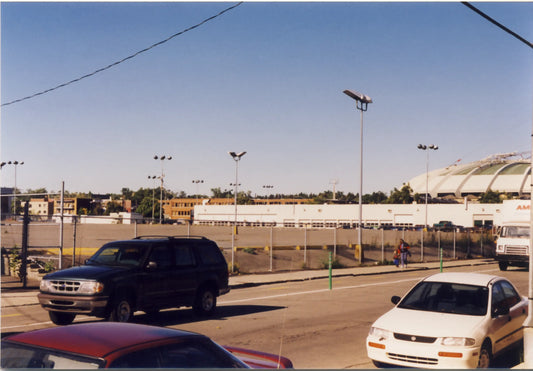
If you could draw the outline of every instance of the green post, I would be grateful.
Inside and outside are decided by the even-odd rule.
[[[332,252],[329,252],[329,289],[332,290]]]
[[[441,244],[440,235],[440,229],[438,232],[438,245],[440,253],[440,272],[443,272],[443,249]]]

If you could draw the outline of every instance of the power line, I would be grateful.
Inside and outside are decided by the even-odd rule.
[[[527,45],[531,48],[533,48],[533,43],[530,42],[516,33],[509,29],[505,26],[493,19],[476,8],[469,3],[467,2],[462,2],[462,4],[466,6],[486,19],[492,23],[506,32],[510,34]]]
[[[205,19],[202,21],[186,29],[176,33],[163,40],[156,43],[122,59],[106,66],[72,80],[34,94],[25,97],[1,104],[2,107],[21,102],[53,91],[93,76],[118,65],[167,42],[176,37],[195,29],[237,7],[243,3],[242,1],[234,5],[223,10],[217,14]]]

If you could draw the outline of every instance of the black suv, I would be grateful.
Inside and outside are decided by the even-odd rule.
[[[43,308],[48,311],[52,322],[59,325],[71,324],[77,314],[91,315],[121,322],[129,321],[135,311],[140,310],[150,314],[155,314],[161,309],[185,306],[190,307],[199,315],[210,315],[215,311],[217,296],[229,292],[228,279],[228,267],[224,257],[216,243],[203,237],[180,237],[144,236],[129,240],[111,242],[104,245],[82,266],[65,269],[48,274],[42,279],[38,299]]]

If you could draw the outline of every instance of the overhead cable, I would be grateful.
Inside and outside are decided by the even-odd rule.
[[[490,17],[484,13],[467,2],[462,2],[462,4],[463,4],[489,21],[500,28],[506,32],[510,34],[527,45],[531,48],[533,48],[533,43],[530,42],[521,36],[509,29],[505,26]]]
[[[172,35],[165,39],[154,44],[135,53],[113,63],[77,78],[59,85],[25,97],[1,104],[2,107],[10,105],[24,101],[50,92],[61,88],[80,81],[116,66],[139,55],[148,51],[169,41],[174,38],[199,27],[212,20],[237,7],[243,3],[242,1],[234,5],[223,10],[217,14],[210,17],[186,29]]]

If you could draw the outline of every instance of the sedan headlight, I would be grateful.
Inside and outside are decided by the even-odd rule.
[[[369,336],[373,336],[374,337],[379,338],[379,340],[385,340],[389,339],[392,335],[392,333],[391,331],[375,327],[371,327],[369,332]]]
[[[445,346],[473,346],[475,343],[475,339],[471,338],[463,337],[445,337],[441,339],[441,344]]]
[[[78,293],[83,294],[95,294],[103,292],[104,287],[103,283],[95,281],[83,281],[85,282],[81,282],[81,284],[78,290]]]

